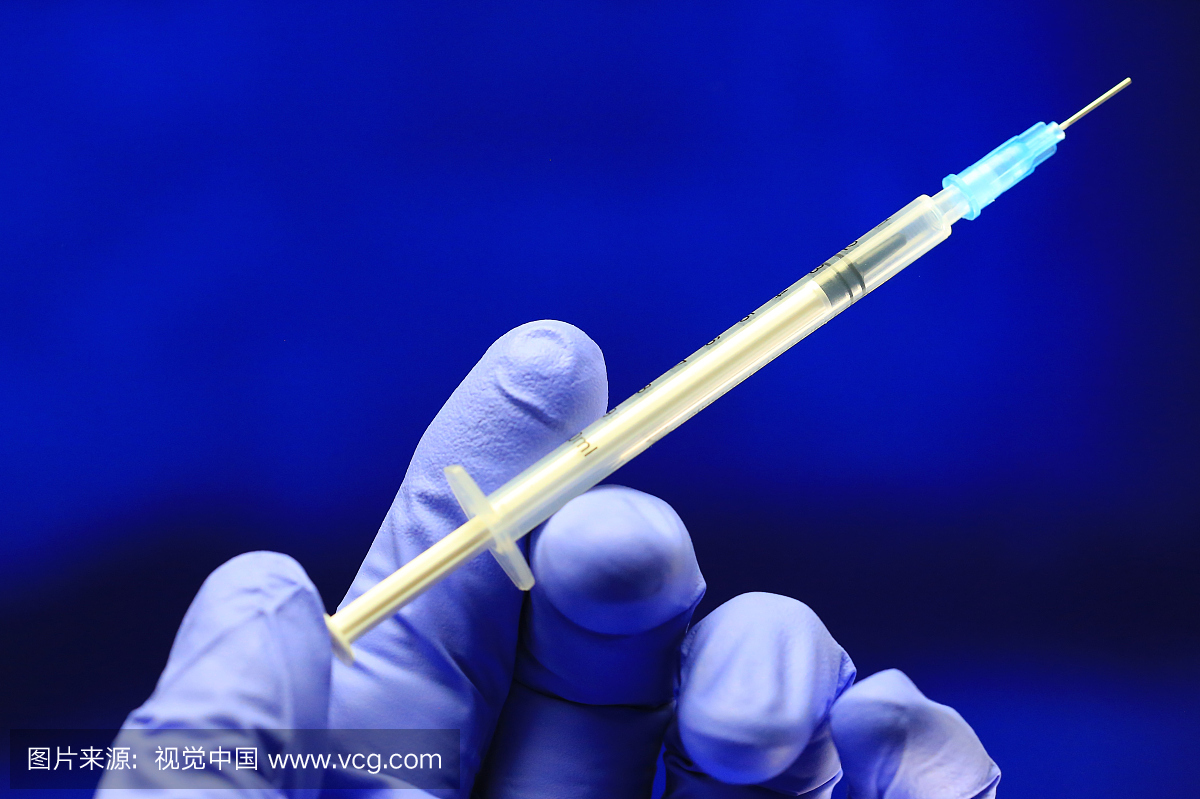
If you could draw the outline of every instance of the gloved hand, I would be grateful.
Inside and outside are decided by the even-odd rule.
[[[319,596],[299,565],[286,556],[259,552],[241,556],[220,567],[205,582],[182,624],[166,669],[152,697],[127,718],[127,729],[238,727],[248,732],[294,728],[457,729],[461,731],[460,788],[430,790],[430,795],[498,797],[647,797],[664,740],[668,796],[726,799],[788,795],[828,797],[844,768],[854,799],[970,799],[993,796],[999,772],[961,716],[925,698],[900,672],[884,672],[854,685],[855,666],[812,611],[796,600],[768,594],[745,594],[723,605],[689,631],[690,619],[705,588],[685,526],[665,502],[628,488],[602,487],[573,500],[526,540],[537,583],[525,598],[489,556],[478,557],[357,641],[354,666],[332,661]],[[399,492],[343,605],[461,524],[464,518],[442,474],[445,465],[460,463],[488,493],[601,415],[607,407],[607,382],[601,352],[582,332],[564,323],[544,321],[520,326],[497,341],[452,395],[421,440]],[[251,785],[278,793],[281,785]]]

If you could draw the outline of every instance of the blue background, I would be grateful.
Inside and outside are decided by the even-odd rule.
[[[295,555],[336,605],[384,514],[425,424],[492,339],[528,319],[559,318],[584,328],[606,352],[614,404],[913,198],[1036,121],[1060,120],[1128,74],[1134,86],[1070,131],[1057,156],[932,253],[652,449],[615,477],[670,500],[690,527],[710,588],[704,611],[745,590],[774,590],[809,602],[866,673],[896,665],[971,721],[1004,771],[1002,796],[1192,795],[1200,746],[1198,274],[1195,250],[1200,13],[1193,3],[529,3],[9,2],[0,5],[0,587],[7,726],[113,726],[150,692],[183,612],[203,577],[233,553],[264,547]]]

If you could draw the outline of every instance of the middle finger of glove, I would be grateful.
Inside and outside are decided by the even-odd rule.
[[[477,787],[481,795],[494,799],[517,797],[604,797],[649,795],[664,732],[671,717],[680,643],[705,588],[686,529],[671,508],[659,499],[627,488],[601,487],[570,502],[537,533],[531,547],[537,580],[525,609],[513,683]]]

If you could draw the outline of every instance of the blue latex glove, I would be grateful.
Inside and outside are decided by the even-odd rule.
[[[855,799],[970,799],[992,795],[1000,774],[962,717],[926,699],[898,672],[884,672],[853,686],[854,666],[812,611],[792,598],[752,593],[731,600],[688,631],[704,586],[687,532],[677,515],[661,500],[629,489],[604,486],[575,499],[527,540],[537,584],[525,598],[490,557],[478,557],[359,640],[353,667],[331,661],[320,600],[300,566],[282,554],[250,553],[223,565],[206,581],[181,626],[166,669],[152,697],[126,720],[127,729],[235,727],[251,738],[262,730],[296,728],[432,728],[461,730],[461,788],[429,791],[436,796],[531,797],[647,797],[664,740],[668,796],[728,798],[789,795],[827,797],[845,768]],[[536,322],[515,329],[493,345],[440,411],[417,448],[400,490],[343,605],[464,522],[442,473],[443,466],[460,463],[488,493],[605,412],[608,386],[601,352],[581,331],[560,322]],[[279,793],[281,786],[247,782],[245,787]],[[152,771],[137,777],[152,786]]]

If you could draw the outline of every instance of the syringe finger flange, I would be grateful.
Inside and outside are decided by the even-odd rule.
[[[489,549],[506,574],[521,591],[529,591],[535,582],[531,569],[516,542],[516,536],[507,528],[487,497],[461,465],[446,466],[444,472],[452,492],[468,518],[481,517],[493,537]]]

